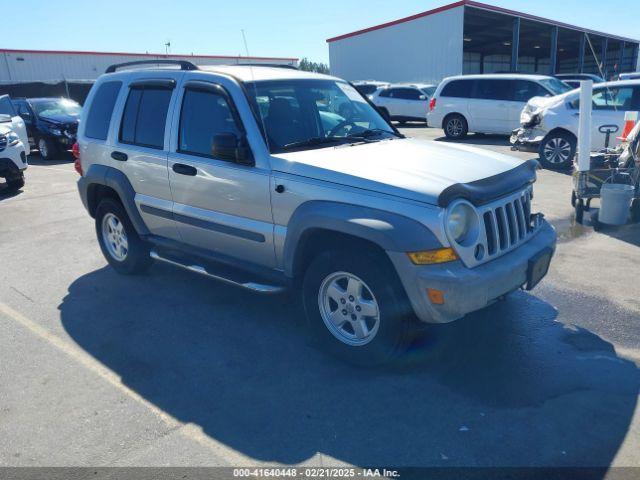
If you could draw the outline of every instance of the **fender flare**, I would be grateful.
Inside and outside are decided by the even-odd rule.
[[[345,234],[369,241],[386,251],[407,252],[440,248],[443,246],[431,230],[419,222],[403,215],[363,206],[329,201],[309,201],[299,206],[294,212],[289,221],[283,251],[283,265],[285,274],[290,277],[294,275],[300,247],[305,235],[316,230],[325,230]]]
[[[90,187],[94,185],[102,185],[113,189],[119,197],[134,227],[139,235],[149,235],[150,233],[140,214],[135,202],[135,191],[125,174],[115,168],[98,164],[93,164],[78,182],[78,187],[82,201],[86,209],[91,213],[90,208]]]

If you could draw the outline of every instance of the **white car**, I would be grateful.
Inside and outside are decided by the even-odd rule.
[[[520,125],[520,114],[527,101],[536,96],[554,96],[572,89],[563,82],[553,77],[537,75],[511,74],[489,74],[457,76],[446,78],[441,82],[431,100],[427,120],[429,127],[443,128],[446,136],[451,139],[461,139],[469,132],[508,135]]]
[[[27,129],[24,120],[20,117],[15,109],[13,104],[9,95],[0,95],[0,115],[6,115],[10,118],[11,128],[19,137],[25,149],[27,156],[30,152]]]
[[[547,168],[565,168],[571,165],[576,149],[579,118],[579,90],[573,90],[565,94],[549,98],[535,98],[530,100],[522,111],[520,128],[512,133],[511,142],[514,147],[521,150],[539,152],[541,163]],[[640,111],[640,80],[601,83],[593,86],[591,150],[596,151],[605,148],[609,130],[609,147],[614,147],[621,142],[618,138],[623,131],[625,111]]]
[[[0,178],[5,178],[9,191],[16,191],[24,186],[24,171],[28,168],[27,159],[24,145],[16,132],[10,127],[10,117],[6,115],[0,115]]]
[[[351,82],[355,89],[364,96],[369,96],[374,94],[378,90],[382,88],[386,88],[389,84],[388,82],[384,82],[373,80],[363,80]]]
[[[408,121],[425,121],[430,98],[436,90],[436,86],[429,84],[394,84],[390,85],[386,88],[381,88],[368,97],[379,109],[383,114],[391,119],[404,123]]]

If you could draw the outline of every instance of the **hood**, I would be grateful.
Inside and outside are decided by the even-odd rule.
[[[10,124],[4,124],[0,123],[0,133],[1,135],[5,135],[13,131],[12,126],[11,128]]]
[[[520,119],[520,123],[524,125],[529,123],[534,115],[539,114],[546,110],[556,107],[563,104],[568,101],[572,101],[576,95],[576,91],[572,90],[559,95],[548,97],[539,96],[531,98],[526,104],[521,113]]]
[[[520,166],[523,162],[513,157],[464,145],[414,139],[396,139],[364,144],[360,144],[278,154],[272,155],[272,170],[307,177],[382,193],[436,205],[445,189],[463,184],[468,184],[499,175]],[[509,192],[501,191],[486,191],[485,195],[499,196]],[[496,182],[494,188],[504,188],[504,183]]]
[[[77,123],[79,119],[79,115],[56,114],[58,115],[53,115],[41,116],[40,118],[45,121],[52,123],[59,124],[70,124]]]

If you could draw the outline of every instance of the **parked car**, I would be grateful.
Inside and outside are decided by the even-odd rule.
[[[435,91],[436,86],[429,84],[417,84],[391,84],[385,88],[381,88],[368,97],[377,106],[384,115],[388,115],[393,120],[399,121],[402,124],[408,121],[425,121],[430,98]]]
[[[580,81],[585,80],[591,80],[594,84],[601,83],[605,81],[602,77],[593,74],[579,73],[568,73],[564,74],[557,74],[554,76],[567,84],[573,88],[578,88],[580,85]]]
[[[438,86],[434,95],[430,102],[427,118],[429,127],[442,127],[447,138],[458,139],[465,137],[469,132],[507,135],[519,126],[520,114],[527,101],[536,96],[553,96],[570,90],[571,88],[558,79],[546,76],[517,74],[490,74],[485,75],[468,75],[445,78]]]
[[[17,133],[12,129],[10,115],[0,114],[0,178],[5,179],[9,191],[17,191],[25,185],[24,172],[28,166],[25,147]]]
[[[76,135],[81,108],[77,102],[64,98],[29,98],[27,99],[14,99],[13,103],[18,113],[23,119],[26,125],[29,141],[32,146],[38,149],[42,159],[49,160],[56,157],[59,152],[71,149],[76,140]]]
[[[18,135],[25,149],[27,156],[30,152],[27,130],[24,120],[19,116],[13,104],[9,95],[0,95],[0,115],[5,115],[9,117],[11,125],[11,129]]]
[[[356,90],[364,96],[373,95],[378,89],[383,88],[388,86],[390,84],[387,82],[383,82],[372,80],[367,80],[363,81],[356,81],[352,83]]]
[[[579,116],[579,90],[574,90],[565,94],[549,98],[533,98],[523,110],[521,117],[521,127],[512,133],[511,142],[514,148],[527,151],[535,151],[539,153],[541,163],[548,168],[565,168],[570,166],[576,151]],[[620,143],[617,137],[623,131],[625,111],[640,111],[640,80],[599,83],[593,87],[592,124],[591,136],[592,140],[591,150],[596,151],[604,148],[606,139],[605,126],[613,126],[616,130],[609,137],[611,148]]]
[[[178,62],[182,69],[157,68],[126,70],[126,65],[110,67],[96,82],[87,98],[78,137],[78,186],[82,201],[95,222],[99,246],[110,265],[121,274],[141,273],[156,259],[260,293],[277,293],[289,288],[301,297],[311,333],[327,349],[359,364],[373,365],[395,357],[407,346],[419,321],[431,323],[451,322],[521,287],[532,289],[545,274],[555,248],[556,232],[541,216],[530,211],[536,163],[474,149],[403,137],[347,82],[330,76],[281,68],[209,65],[201,70],[189,62]],[[349,103],[348,116],[328,131],[318,119],[319,110]]]

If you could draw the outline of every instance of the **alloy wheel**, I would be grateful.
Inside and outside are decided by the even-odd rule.
[[[559,137],[555,137],[548,140],[545,144],[543,149],[543,153],[545,160],[552,164],[563,164],[569,162],[572,148],[570,143],[565,138]]]
[[[119,220],[117,216],[112,213],[108,213],[103,217],[102,224],[102,237],[107,250],[114,259],[121,262],[126,259],[129,249],[127,236],[124,227],[123,223]]]
[[[325,325],[335,338],[344,343],[351,346],[362,346],[373,340],[377,333],[380,325],[380,310],[376,299],[372,291],[363,280],[350,273],[344,272],[335,272],[325,278],[320,285],[318,297],[318,302],[322,319]]]

